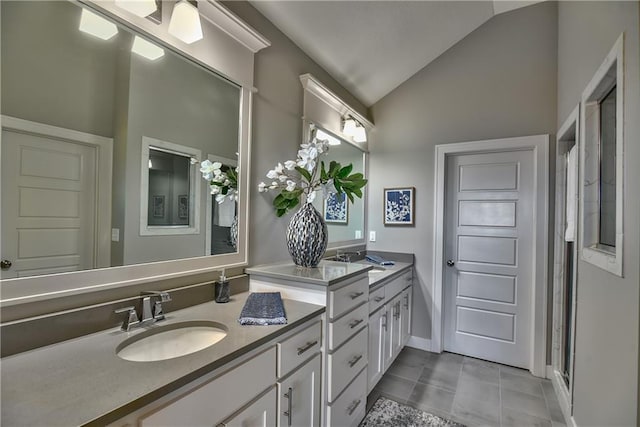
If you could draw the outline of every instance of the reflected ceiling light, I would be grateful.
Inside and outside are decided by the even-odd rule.
[[[197,7],[193,5],[187,0],[180,0],[174,7],[169,25],[168,32],[179,39],[188,44],[190,44],[202,39],[203,35],[200,18]]]
[[[346,135],[352,137],[355,133],[356,127],[356,123],[357,123],[355,119],[348,117],[343,120],[342,132]]]
[[[88,10],[83,8],[81,13],[81,17],[79,29],[81,31],[104,40],[109,40],[119,32],[115,24]]]
[[[356,127],[355,131],[352,137],[355,142],[362,143],[367,141],[366,129],[362,125],[358,123]]]
[[[151,159],[149,159],[148,162],[148,168],[151,169],[153,168],[153,164]]]
[[[316,138],[322,141],[327,141],[329,145],[340,145],[341,141],[337,138],[327,133],[320,129],[317,129],[316,134]]]
[[[157,10],[157,6],[155,0],[115,0],[115,5],[137,16],[144,18],[153,13]]]
[[[132,52],[153,61],[163,56],[164,56],[164,50],[158,46],[136,35],[132,47]]]

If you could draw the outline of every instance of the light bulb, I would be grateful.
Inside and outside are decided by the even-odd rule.
[[[203,35],[199,13],[197,8],[191,4],[186,0],[182,0],[174,6],[168,30],[169,33],[186,43],[190,44],[202,39]]]

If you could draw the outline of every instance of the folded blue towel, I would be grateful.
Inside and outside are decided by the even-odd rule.
[[[384,266],[386,265],[390,266],[395,264],[393,261],[387,260],[379,256],[375,255],[366,255],[366,259],[371,262]]]
[[[270,292],[268,293],[251,293],[242,309],[240,316],[238,320],[241,325],[274,325],[287,324],[287,320],[280,292]]]

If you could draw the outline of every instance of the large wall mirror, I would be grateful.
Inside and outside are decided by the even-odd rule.
[[[316,197],[313,203],[317,210],[322,214],[328,228],[330,248],[352,243],[359,243],[358,241],[363,239],[365,223],[365,198],[355,198],[353,205],[344,195],[331,194],[325,199],[321,197]],[[317,124],[305,123],[306,129],[306,136],[310,134],[311,127],[315,126],[317,130],[316,137],[320,139],[329,141],[329,149],[326,155],[320,159],[327,165],[332,161],[336,161],[344,165],[353,164],[353,173],[359,172],[366,176],[366,154],[359,148],[342,138],[336,136],[325,130]]]
[[[74,276],[72,272],[155,263],[155,269],[131,270],[121,277],[139,280],[152,274],[175,273],[182,269],[246,263],[246,227],[240,225],[242,244],[221,245],[214,242],[228,241],[232,222],[238,231],[238,213],[246,210],[246,199],[225,207],[223,220],[198,169],[203,160],[222,157],[237,166],[247,157],[247,126],[240,118],[248,118],[249,91],[177,52],[167,44],[138,33],[88,6],[68,1],[1,2],[2,67],[1,71],[2,157],[2,235],[3,291],[22,278],[65,274],[70,288],[107,282],[111,276]],[[157,267],[171,261],[212,256],[219,261],[199,262],[190,266]]]

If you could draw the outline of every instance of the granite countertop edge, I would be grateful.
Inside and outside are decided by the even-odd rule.
[[[354,263],[347,263],[335,261],[322,260],[317,267],[300,267],[290,262],[255,266],[245,269],[245,273],[256,277],[260,276],[275,279],[293,280],[316,285],[331,286],[338,283],[374,268],[373,264]],[[336,275],[327,276],[326,269],[333,269]],[[324,277],[309,277],[310,274],[322,275]]]
[[[156,362],[131,362],[120,359],[116,354],[118,344],[130,337],[144,332],[150,328],[141,328],[126,332],[115,328],[3,358],[0,368],[2,380],[2,425],[104,425],[117,420],[202,376],[219,368],[239,357],[252,351],[324,312],[324,306],[283,299],[288,320],[287,325],[269,326],[242,326],[236,321],[249,292],[233,295],[231,303],[219,304],[208,302],[167,314],[167,321],[155,323],[154,327],[193,320],[213,320],[228,326],[228,335],[216,345],[182,357]]]

